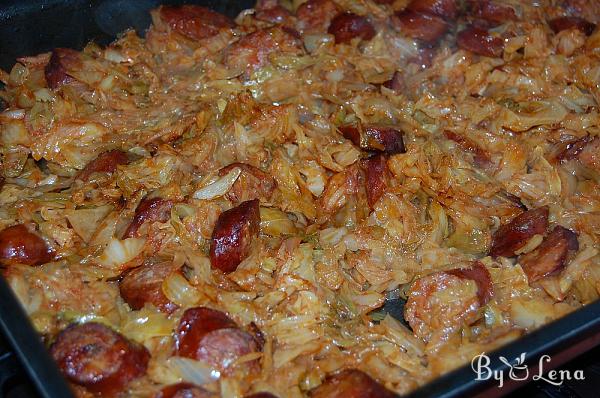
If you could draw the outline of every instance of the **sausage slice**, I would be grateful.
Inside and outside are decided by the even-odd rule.
[[[23,224],[19,224],[3,229],[0,233],[0,264],[7,266],[14,264],[24,264],[33,266],[43,264],[52,260],[53,254],[52,250],[40,236],[32,232]]]
[[[544,234],[548,226],[548,216],[549,212],[548,207],[544,206],[539,208],[526,211],[516,217],[508,223],[499,227],[492,237],[492,243],[490,255],[494,257],[502,256],[507,257],[515,256],[515,252],[524,246],[530,238],[537,234]]]
[[[240,357],[259,350],[256,340],[248,333],[238,328],[235,322],[222,312],[204,307],[195,307],[185,311],[178,327],[176,337],[176,355],[204,361],[223,371],[229,367]]]
[[[556,272],[562,269],[565,265],[570,251],[577,251],[579,247],[577,235],[572,231],[561,226],[556,226],[535,250],[520,256],[519,261],[530,283],[538,280],[548,275]]]
[[[232,44],[225,52],[225,62],[228,67],[246,71],[247,74],[251,71],[259,69],[268,63],[270,54],[277,52],[293,54],[294,55],[302,55],[304,51],[302,41],[296,36],[297,32],[279,26],[269,28],[260,29],[243,37],[238,41]]]
[[[495,1],[483,0],[470,0],[471,15],[477,18],[484,20],[493,24],[500,24],[512,21],[516,21],[518,18],[513,7]]]
[[[179,307],[170,301],[164,294],[162,290],[162,283],[173,271],[171,263],[165,262],[152,264],[152,263],[145,264],[126,273],[119,283],[119,290],[121,296],[133,310],[139,310],[147,303],[151,303],[163,312],[167,313],[171,313]]]
[[[314,33],[325,32],[330,25],[331,21],[339,12],[339,8],[332,0],[308,0],[300,5],[297,10],[296,13],[298,20],[297,26],[299,31],[304,34],[307,33]]]
[[[355,145],[364,150],[384,152],[390,154],[405,153],[405,149],[402,132],[390,126],[380,125],[364,125],[358,124],[351,124],[338,127],[343,136],[351,141]]]
[[[478,27],[470,27],[457,34],[457,45],[461,48],[479,55],[490,57],[501,57],[504,50],[504,42],[501,38],[493,36],[486,30]]]
[[[349,12],[345,12],[337,15],[331,22],[328,29],[328,33],[335,35],[335,43],[347,43],[355,38],[359,38],[363,40],[371,40],[376,35],[376,31],[370,22],[364,17]]]
[[[392,18],[392,22],[396,29],[408,36],[408,37],[422,41],[430,44],[435,42],[445,34],[449,28],[449,25],[441,18],[435,15],[412,11],[409,8],[398,13]]]
[[[111,395],[123,390],[130,381],[143,375],[146,371],[150,355],[146,348],[139,344],[129,341],[126,337],[106,326],[98,323],[91,322],[71,325],[59,333],[50,350],[51,355],[57,363],[59,368],[71,382],[85,387],[95,393]]]
[[[456,19],[458,14],[458,10],[456,0],[412,0],[406,8],[414,12],[432,14],[442,18],[452,20]]]
[[[327,377],[322,384],[309,392],[310,398],[393,398],[397,396],[365,373],[356,369],[348,369]]]
[[[255,199],[249,201],[243,202],[239,205],[222,213],[219,217],[213,229],[210,251],[210,259],[212,267],[227,273],[235,271],[237,267],[250,253],[252,246],[252,242],[258,237],[260,229],[260,221],[259,200]]]
[[[377,154],[363,161],[363,165],[365,172],[367,202],[372,210],[374,206],[385,192],[387,188],[387,182],[388,170],[386,157],[382,154]]]
[[[77,179],[87,181],[93,173],[108,173],[113,174],[116,170],[118,165],[124,165],[130,162],[126,153],[120,150],[115,149],[102,153],[95,159],[88,163],[82,171],[77,175]]]
[[[164,199],[158,197],[149,199],[145,198],[138,204],[133,218],[123,236],[123,238],[137,237],[139,228],[147,221],[154,222],[166,222],[170,219],[171,209],[174,203],[170,200]]]
[[[579,30],[588,36],[592,34],[596,26],[595,24],[588,21],[580,17],[570,16],[564,16],[557,18],[553,19],[548,22],[550,27],[555,33],[559,33],[561,31],[569,29],[574,28]]]
[[[181,6],[162,6],[159,11],[161,19],[167,23],[171,29],[193,40],[199,40],[208,38],[217,35],[221,29],[226,29],[235,27],[235,23],[226,16],[205,7],[194,5],[183,5]]]
[[[450,274],[465,279],[470,279],[476,282],[478,289],[477,293],[479,301],[482,306],[488,303],[493,295],[493,285],[490,273],[485,266],[478,261],[476,261],[471,267],[465,268],[460,268],[447,271]]]
[[[55,48],[52,52],[49,62],[44,69],[44,73],[48,88],[56,89],[63,85],[72,82],[74,79],[67,72],[81,63],[79,52],[71,49],[63,48]]]

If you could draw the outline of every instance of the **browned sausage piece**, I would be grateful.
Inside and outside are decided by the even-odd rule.
[[[255,199],[249,201],[243,202],[239,205],[224,212],[220,215],[213,229],[210,250],[210,259],[212,267],[227,273],[235,271],[237,267],[250,253],[252,247],[252,243],[258,236],[260,229],[260,223],[259,200]]]
[[[102,324],[90,322],[82,324],[74,324],[61,331],[49,350],[59,368],[71,382],[85,387],[92,392],[101,394],[112,395],[120,391],[132,380],[141,376],[145,373],[150,356],[146,348],[139,344],[132,342],[117,332]]]
[[[166,222],[170,219],[171,209],[173,205],[173,201],[160,198],[156,198],[148,199],[144,198],[138,205],[133,218],[122,238],[129,238],[137,236],[139,228],[147,221],[154,222]]]
[[[268,22],[275,24],[281,24],[287,21],[291,17],[291,13],[283,7],[279,5],[275,5],[275,6],[267,8],[259,9],[257,7],[255,14],[256,19],[263,21]]]
[[[205,361],[222,371],[226,369],[241,356],[258,351],[258,347],[254,338],[248,333],[238,328],[234,321],[221,312],[204,307],[195,307],[185,311],[178,326],[176,338],[176,355]]]
[[[232,320],[223,312],[205,307],[195,307],[185,311],[180,321],[176,338],[176,346],[178,355],[186,357],[195,357],[200,342],[205,335],[213,331],[226,328],[237,328],[236,323]]]
[[[160,9],[160,17],[175,31],[193,40],[199,40],[208,38],[216,35],[221,30],[235,27],[235,23],[224,15],[204,7],[195,5],[184,5],[182,6],[162,6]]]
[[[457,45],[461,48],[479,55],[491,57],[500,57],[504,49],[504,42],[501,38],[490,35],[488,31],[477,27],[470,27],[457,34]]]
[[[471,267],[455,269],[447,271],[450,274],[465,279],[470,279],[475,281],[478,287],[478,293],[477,293],[479,301],[482,306],[488,303],[493,295],[493,285],[490,273],[485,266],[478,261],[476,261]]]
[[[501,24],[510,21],[515,21],[518,19],[515,11],[510,5],[506,5],[499,2],[483,0],[470,0],[471,15],[477,18],[482,19],[493,24]]]
[[[372,210],[374,206],[385,192],[387,188],[387,182],[388,170],[386,157],[382,154],[377,154],[363,161],[363,165],[365,172],[367,202]]]
[[[408,4],[407,9],[419,13],[423,13],[432,14],[440,17],[446,19],[452,20],[456,19],[458,12],[456,0],[413,0]]]
[[[535,250],[520,256],[519,261],[530,283],[538,280],[548,275],[556,272],[562,269],[565,265],[569,251],[577,251],[579,247],[577,236],[574,232],[561,226],[556,226],[548,236],[546,236],[542,242]]]
[[[575,28],[579,30],[588,36],[592,34],[594,30],[596,25],[584,19],[579,17],[569,16],[565,16],[557,18],[548,21],[549,25],[554,32],[557,33],[564,30]]]
[[[397,396],[362,371],[355,369],[348,369],[327,377],[322,384],[309,392],[310,398],[393,398]]]
[[[473,161],[476,166],[482,168],[487,168],[493,165],[490,157],[488,153],[474,142],[468,138],[462,135],[457,134],[453,132],[446,130],[444,133],[445,137],[454,142],[462,149],[469,152],[473,155]]]
[[[404,145],[402,132],[390,126],[378,125],[372,125],[351,124],[338,127],[343,136],[353,142],[353,144],[365,150],[384,152],[390,154],[404,153],[406,151]]]
[[[191,383],[182,382],[176,384],[170,385],[163,388],[154,398],[211,398],[216,395],[202,388]]]
[[[297,29],[302,33],[324,33],[330,25],[331,21],[339,12],[338,6],[332,0],[308,0],[300,5],[296,11],[296,15],[298,19]]]
[[[226,196],[230,200],[235,203],[256,199],[262,199],[266,200],[270,199],[277,185],[276,181],[273,177],[259,169],[248,164],[236,162],[229,165],[219,170],[219,176],[223,176],[230,172],[234,168],[240,168],[242,172]]]
[[[430,14],[421,13],[406,9],[398,13],[392,18],[392,22],[395,28],[409,37],[415,39],[428,43],[432,43],[438,40],[445,34],[449,27],[449,25],[440,17]]]
[[[114,173],[116,170],[118,165],[124,165],[130,162],[125,152],[115,149],[102,153],[95,159],[86,165],[84,169],[77,175],[77,179],[87,181],[93,173]]]
[[[44,70],[45,77],[48,88],[55,89],[74,80],[68,73],[69,70],[74,68],[80,64],[80,54],[75,50],[64,48],[56,48],[52,53],[49,61]]]
[[[371,23],[364,17],[349,12],[345,12],[337,15],[331,22],[328,29],[328,33],[335,35],[335,43],[347,43],[355,38],[359,38],[363,40],[370,40],[375,36],[376,32]]]
[[[134,310],[139,310],[147,303],[152,304],[165,313],[171,313],[179,307],[167,299],[162,290],[162,283],[173,271],[172,265],[167,262],[161,262],[159,263],[147,263],[131,270],[120,280],[119,285],[120,295],[129,305]]]
[[[257,30],[243,37],[238,41],[230,45],[225,54],[225,62],[228,67],[248,71],[259,69],[268,63],[270,54],[276,52],[289,53],[295,55],[300,55],[304,53],[302,41],[297,37],[295,32],[280,26],[276,26],[270,28]]]
[[[548,226],[548,216],[549,212],[548,207],[544,206],[539,208],[526,211],[513,219],[510,222],[499,227],[492,237],[492,243],[490,251],[490,255],[494,257],[500,256],[511,257],[515,255],[515,252],[524,246],[530,238],[537,234],[544,234]]]
[[[19,224],[3,229],[0,233],[0,264],[8,266],[13,264],[40,265],[51,261],[53,256],[53,252],[43,239],[38,234],[31,232],[24,224]]]

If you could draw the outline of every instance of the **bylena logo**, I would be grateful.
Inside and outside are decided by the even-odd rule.
[[[484,352],[472,358],[471,367],[477,376],[475,380],[485,380],[494,379],[498,381],[498,387],[502,388],[506,379],[517,381],[521,381],[529,379],[530,375],[528,366],[525,362],[526,358],[526,353],[522,353],[511,362],[501,355],[498,359],[507,366],[509,370],[492,370],[490,367],[491,360]],[[537,368],[537,373],[532,376],[533,381],[542,380],[556,386],[562,385],[565,380],[585,380],[585,378],[583,370],[576,370],[572,372],[569,370],[551,370],[546,373],[544,369],[551,361],[550,355],[542,355],[539,360]]]

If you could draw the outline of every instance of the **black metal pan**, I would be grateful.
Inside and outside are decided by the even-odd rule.
[[[0,67],[9,71],[18,56],[33,55],[59,47],[82,48],[89,40],[106,45],[119,33],[133,26],[141,35],[150,23],[149,10],[161,4],[195,3],[204,5],[231,16],[235,16],[242,10],[253,6],[255,0],[215,0],[193,1],[155,0],[0,0]],[[536,374],[541,355],[549,355],[552,359],[551,363],[545,363],[545,371],[555,367],[600,344],[600,302],[596,302],[545,326],[488,355],[490,359],[489,370],[507,373],[509,366],[501,361],[500,357],[512,360],[526,352],[525,364],[529,367],[530,374]],[[0,276],[0,332],[9,345],[40,396],[46,398],[67,398],[72,396],[65,381],[60,375],[7,283]],[[494,397],[503,395],[522,385],[507,379],[503,388],[499,390],[496,379],[478,380],[470,365],[468,364],[435,380],[407,396],[411,398],[438,397],[446,398],[473,397]],[[396,300],[386,303],[385,310],[398,319],[402,319],[402,301]],[[17,366],[12,359],[4,355],[0,350],[0,370]],[[3,379],[0,373],[0,398]]]

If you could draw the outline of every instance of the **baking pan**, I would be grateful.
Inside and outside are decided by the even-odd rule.
[[[9,71],[18,56],[33,55],[48,51],[56,47],[68,47],[80,49],[89,41],[106,44],[113,40],[117,34],[129,28],[135,28],[141,35],[150,23],[149,10],[161,4],[194,3],[204,5],[233,17],[241,11],[254,5],[254,0],[231,0],[183,1],[161,0],[106,0],[102,1],[86,0],[32,0],[28,1],[0,0],[0,67]],[[550,355],[551,362],[544,362],[544,371],[549,370],[600,344],[600,302],[595,302],[543,327],[492,353],[486,353],[490,359],[489,370],[505,374],[504,386],[501,390],[496,379],[477,380],[477,376],[469,364],[438,378],[409,394],[410,398],[434,397],[447,398],[470,397],[495,397],[504,395],[525,383],[511,380],[507,376],[511,366],[499,359],[504,357],[509,363],[525,353],[521,368],[527,365],[530,377],[538,373],[537,365],[543,355]],[[0,370],[16,366],[13,361],[18,361],[42,398],[67,398],[72,396],[64,380],[59,373],[7,283],[0,276],[0,331],[15,354],[13,358],[0,352]],[[389,300],[384,309],[396,318],[402,320],[402,300]]]

